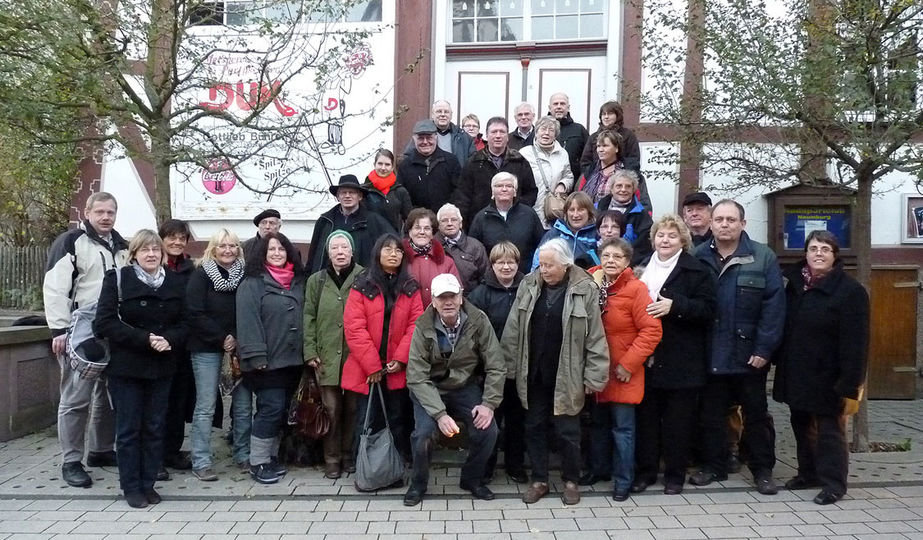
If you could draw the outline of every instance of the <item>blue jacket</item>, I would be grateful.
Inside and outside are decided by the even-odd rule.
[[[600,261],[597,252],[597,242],[598,238],[595,223],[591,222],[576,232],[572,231],[564,221],[557,219],[554,224],[545,234],[538,246],[540,246],[552,239],[561,237],[567,241],[573,251],[575,261],[582,259],[592,263],[589,267],[599,265]],[[537,247],[533,255],[532,270],[538,267],[539,262],[539,251]]]
[[[695,250],[695,256],[717,276],[717,299],[715,315],[710,332],[711,347],[708,371],[710,375],[744,374],[759,372],[747,363],[754,354],[770,360],[782,340],[785,321],[785,295],[781,271],[774,253],[766,245],[750,240],[746,232],[742,232],[737,250],[729,258],[724,267],[720,267],[714,241],[702,244]]]
[[[622,238],[632,244],[634,250],[631,261],[632,266],[639,265],[653,253],[652,242],[650,236],[653,221],[650,213],[636,195],[634,195],[632,207],[625,213],[626,224],[625,229],[622,233]],[[597,209],[601,211],[609,208],[612,197],[611,194],[601,198],[597,205]]]

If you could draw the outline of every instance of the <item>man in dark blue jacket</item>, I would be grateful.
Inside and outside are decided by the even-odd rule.
[[[778,489],[772,477],[775,462],[773,421],[767,410],[766,383],[770,358],[782,340],[785,315],[785,298],[781,272],[775,254],[766,246],[750,239],[744,230],[746,225],[744,208],[737,202],[725,199],[715,204],[712,210],[712,241],[701,245],[696,250],[696,257],[714,272],[718,279],[716,316],[711,329],[711,348],[707,383],[702,395],[702,438],[703,468],[689,480],[694,485],[707,485],[727,478],[726,415],[731,402],[741,403],[744,419],[743,441],[749,452],[749,464],[758,492],[768,495],[776,494]]]

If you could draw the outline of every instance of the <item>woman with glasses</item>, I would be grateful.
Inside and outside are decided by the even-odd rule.
[[[842,498],[847,490],[849,454],[845,428],[847,417],[856,413],[865,377],[869,337],[869,297],[863,286],[845,272],[839,254],[839,241],[830,231],[812,231],[805,240],[805,259],[785,272],[787,304],[785,334],[780,352],[776,359],[776,370],[773,398],[790,406],[791,422],[796,441],[798,465],[797,474],[784,485],[790,490],[821,488],[813,500],[817,505],[830,505]]]
[[[192,474],[202,481],[214,481],[218,478],[213,466],[213,455],[210,443],[212,422],[218,396],[219,377],[224,355],[234,353],[237,347],[236,334],[236,291],[244,275],[244,258],[237,235],[226,229],[219,229],[210,239],[197,268],[193,271],[186,289],[187,312],[190,334],[187,345],[190,352],[196,392],[196,399],[190,436],[192,447]],[[234,462],[245,463],[249,461],[249,407],[245,407],[247,412],[245,419],[238,419],[235,413],[235,429],[247,432],[247,440],[235,437],[233,441]],[[236,411],[240,408],[238,404],[231,409]]]
[[[435,214],[427,208],[415,208],[410,213],[405,223],[404,228],[405,237],[403,243],[404,255],[408,268],[409,273],[416,281],[420,285],[422,305],[427,307],[431,302],[431,294],[430,290],[432,279],[439,274],[451,273],[461,282],[461,278],[454,260],[447,255],[441,243],[433,241],[437,222]]]
[[[480,122],[478,117],[474,114],[469,114],[462,119],[462,130],[471,137],[476,151],[481,150],[487,146],[480,131]]]
[[[107,339],[110,349],[110,361],[105,370],[110,398],[115,411],[116,444],[120,487],[129,506],[139,509],[162,501],[154,486],[163,457],[164,429],[172,376],[176,369],[178,352],[183,350],[187,334],[183,309],[184,280],[175,273],[166,271],[163,265],[165,256],[163,242],[156,232],[144,229],[136,233],[129,244],[129,265],[106,273],[103,283],[93,326],[94,334]]]
[[[422,314],[421,287],[408,271],[406,251],[400,238],[390,233],[379,238],[372,250],[371,264],[356,277],[345,306],[343,318],[345,339],[350,353],[343,367],[341,384],[344,389],[361,395],[356,396],[357,409],[354,448],[358,449],[358,443],[369,404],[368,399],[371,384],[381,383],[387,405],[388,420],[397,446],[406,462],[411,461],[410,434],[413,428],[412,407],[406,385],[406,368],[415,321]],[[384,418],[376,404],[369,414],[376,432],[384,423]]]
[[[629,264],[632,256],[632,246],[623,239],[618,238],[605,241],[600,247],[601,269],[593,274],[599,289],[599,303],[610,357],[609,380],[604,390],[595,395],[596,405],[593,409],[590,461],[594,481],[613,476],[613,499],[623,501],[628,498],[634,477],[635,443],[635,406],[640,403],[644,393],[644,364],[662,338],[661,323],[646,311],[650,301],[647,288],[635,276]]]

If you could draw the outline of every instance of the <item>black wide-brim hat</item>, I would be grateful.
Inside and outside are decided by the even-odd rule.
[[[347,174],[340,177],[337,185],[333,185],[329,187],[329,191],[336,197],[337,192],[340,187],[346,187],[355,189],[367,195],[367,189],[360,184],[357,177],[351,174]]]

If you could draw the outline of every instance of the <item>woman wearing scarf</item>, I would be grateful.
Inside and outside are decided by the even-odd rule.
[[[284,234],[270,233],[261,238],[246,263],[244,279],[238,288],[236,298],[238,348],[244,387],[254,392],[256,399],[256,411],[252,425],[250,444],[250,474],[258,483],[269,484],[278,482],[287,472],[277,460],[281,431],[293,391],[299,380],[303,363],[303,312],[305,281],[302,269],[293,263],[297,260],[296,249]]]
[[[383,216],[398,232],[412,208],[410,195],[405,187],[398,183],[394,169],[394,154],[388,149],[379,149],[375,155],[374,169],[367,175],[366,180],[362,187],[366,189],[366,194],[362,202],[368,210]]]
[[[599,286],[599,302],[610,358],[609,379],[605,389],[595,395],[596,403],[592,411],[591,458],[592,478],[585,479],[585,483],[593,483],[613,475],[613,498],[617,501],[627,500],[634,477],[635,443],[635,406],[642,401],[644,390],[644,364],[662,337],[661,323],[645,311],[650,302],[647,288],[635,276],[629,264],[632,254],[631,245],[622,238],[608,239],[600,247],[601,269],[595,272],[593,277]]]
[[[415,208],[410,213],[404,225],[405,238],[403,242],[404,256],[410,275],[420,284],[423,309],[431,303],[431,295],[430,288],[432,280],[435,276],[445,273],[452,273],[461,283],[461,277],[452,258],[446,254],[442,244],[433,241],[437,222],[436,217],[431,210],[424,208]]]
[[[829,505],[841,499],[847,491],[849,455],[845,426],[847,417],[856,413],[865,376],[869,338],[869,298],[865,289],[844,271],[837,238],[828,231],[816,230],[807,235],[804,246],[805,259],[785,273],[787,280],[786,292],[787,302],[785,336],[777,359],[773,398],[790,406],[791,422],[796,441],[798,466],[797,475],[784,484],[790,490],[821,488],[813,500],[817,505]]]
[[[163,266],[164,252],[162,240],[154,231],[144,229],[136,233],[129,245],[129,266],[107,272],[103,283],[93,327],[95,335],[109,339],[110,361],[105,371],[110,397],[116,414],[116,444],[120,486],[130,507],[141,508],[161,502],[161,496],[153,489],[163,456],[163,431],[172,377],[176,368],[177,352],[183,349],[186,336],[183,308],[184,287],[182,279],[175,273],[166,271]]]
[[[647,312],[661,321],[663,336],[645,370],[644,398],[637,410],[636,475],[631,491],[639,494],[655,483],[662,458],[664,465],[663,485],[665,495],[679,495],[683,490],[696,422],[698,396],[706,381],[708,330],[713,317],[716,303],[715,281],[708,269],[691,254],[694,247],[690,232],[683,220],[675,214],[666,214],[653,225],[651,241],[655,250],[639,278],[647,287],[650,301]]]
[[[210,444],[212,421],[218,399],[218,385],[223,357],[237,348],[236,333],[236,291],[244,275],[244,259],[238,236],[226,229],[219,229],[210,239],[198,267],[193,271],[186,289],[187,314],[190,332],[187,346],[190,352],[195,384],[196,398],[190,435],[193,475],[203,481],[214,481],[218,478],[213,468],[213,457]],[[235,438],[233,442],[234,460],[239,464],[249,460],[249,440]],[[248,405],[245,418],[239,420],[235,415],[235,428],[249,432],[250,421]],[[236,412],[240,409],[239,403],[231,409]],[[235,388],[235,397],[239,394]]]
[[[355,278],[364,269],[353,260],[354,240],[348,232],[336,229],[327,237],[325,248],[328,254],[327,268],[311,275],[307,280],[304,313],[304,358],[308,366],[314,370],[320,389],[322,402],[330,414],[330,429],[322,441],[325,465],[324,476],[330,479],[340,478],[343,470],[348,473],[355,473],[355,462],[352,456],[356,408],[355,393],[343,391],[340,385],[344,363],[349,353],[345,340],[343,325],[345,304]]]

